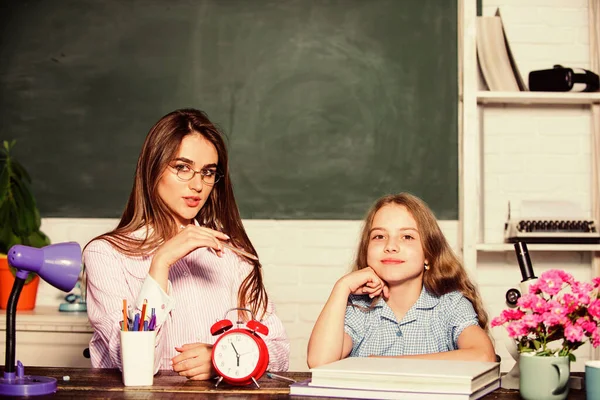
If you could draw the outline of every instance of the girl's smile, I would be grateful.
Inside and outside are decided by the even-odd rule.
[[[381,260],[381,262],[384,264],[393,264],[391,265],[397,264],[401,264],[405,262],[404,260],[389,258],[386,258]]]

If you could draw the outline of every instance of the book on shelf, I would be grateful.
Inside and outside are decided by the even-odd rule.
[[[499,8],[494,16],[478,16],[476,28],[476,47],[478,63],[484,81],[487,87],[491,91],[528,91],[520,73],[509,44],[500,12]]]
[[[500,377],[500,364],[496,362],[412,359],[365,357],[350,357],[311,369],[312,375],[310,386],[370,390],[399,390],[409,392],[444,393],[471,394],[488,385]]]
[[[466,393],[444,393],[422,392],[415,392],[396,390],[370,390],[324,387],[310,385],[311,380],[309,379],[295,383],[290,385],[290,395],[326,397],[336,397],[350,399],[389,399],[412,400],[476,400],[492,392],[500,387],[500,378],[496,379],[478,390],[470,394]]]

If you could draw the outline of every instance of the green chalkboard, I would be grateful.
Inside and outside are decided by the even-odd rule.
[[[264,219],[361,219],[374,200],[389,192],[410,191],[425,199],[441,219],[458,219],[457,58],[457,2],[437,0],[204,0],[176,1],[154,0],[42,0],[5,1],[0,18],[0,139],[17,139],[16,154],[32,175],[35,193],[43,217],[119,217],[131,187],[137,157],[147,131],[163,115],[177,108],[192,107],[204,110],[227,133],[235,193],[243,218]]]

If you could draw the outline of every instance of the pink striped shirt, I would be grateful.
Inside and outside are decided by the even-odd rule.
[[[88,315],[94,331],[90,344],[91,365],[96,368],[121,368],[120,349],[120,323],[123,319],[122,307],[124,299],[139,311],[145,298],[148,300],[147,311],[155,307],[157,319],[157,336],[155,356],[155,369],[172,369],[171,359],[178,354],[174,347],[197,342],[213,344],[218,337],[210,335],[210,327],[217,321],[223,319],[227,310],[237,306],[237,295],[240,284],[253,268],[230,250],[224,249],[222,258],[218,257],[213,251],[205,248],[197,249],[175,263],[169,270],[168,294],[163,291],[153,278],[148,275],[152,256],[132,257],[121,254],[105,240],[94,240],[86,248],[83,255],[87,277],[87,303]],[[269,329],[269,334],[263,338],[268,346],[270,358],[269,371],[287,371],[289,363],[289,341],[280,319],[276,316],[273,303],[269,301],[267,313],[261,320]],[[235,323],[238,311],[230,311],[226,318]]]

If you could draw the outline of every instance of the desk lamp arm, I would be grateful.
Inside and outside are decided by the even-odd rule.
[[[14,283],[8,300],[6,318],[6,343],[5,366],[5,373],[15,373],[16,325],[16,310],[18,301],[23,287],[28,274],[28,272],[26,271],[17,270]]]

